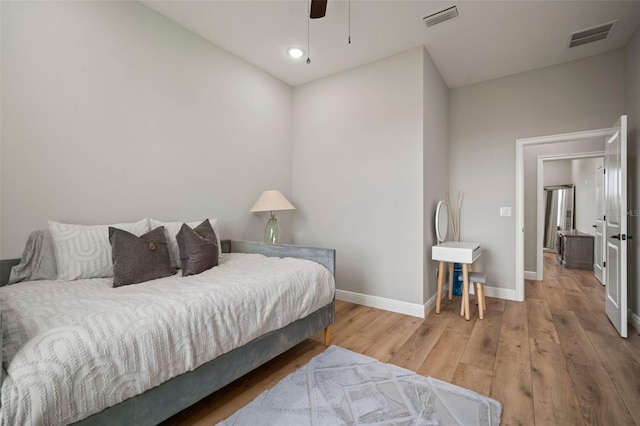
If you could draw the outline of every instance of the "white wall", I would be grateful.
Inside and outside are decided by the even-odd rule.
[[[568,184],[572,183],[571,168],[571,160],[558,160],[554,161],[550,161],[544,162],[543,177],[543,186],[560,185]],[[533,182],[528,181],[527,186]],[[528,151],[528,150],[525,146],[525,150]]]
[[[150,216],[165,220],[194,220],[213,216],[221,219],[223,237],[261,239],[265,219],[247,211],[264,189],[277,188],[291,195],[291,141],[292,89],[284,83],[215,46],[137,2],[2,2],[2,100],[1,160],[2,174],[2,258],[19,257],[29,231],[45,227],[47,219],[92,224],[134,220]],[[290,214],[284,212],[280,217],[286,222]]]
[[[575,185],[575,221],[574,228],[581,232],[595,235],[595,230],[593,226],[596,222],[598,214],[596,191],[596,173],[597,167],[603,163],[603,158],[586,158],[586,159],[571,160],[571,169],[572,181]]]
[[[515,139],[610,127],[625,110],[624,81],[624,51],[610,53],[450,90],[450,155],[449,184],[451,191],[461,190],[466,193],[462,214],[462,240],[482,242],[484,249],[480,262],[490,276],[490,285],[513,291],[501,292],[504,296],[515,296],[515,220],[516,216],[515,169]],[[499,206],[511,206],[514,214],[510,217],[499,217]]]
[[[431,171],[427,171],[423,164],[426,149],[443,159],[437,173],[446,173],[446,90],[424,49],[419,47],[362,67],[340,73],[294,88],[293,202],[301,206],[295,217],[295,243],[320,245],[337,248],[337,286],[340,290],[420,305],[425,301],[424,287],[433,287],[423,276],[425,269],[425,214],[433,217],[433,211],[424,212],[442,192],[443,186],[436,190],[431,182]],[[431,91],[434,100],[425,100]]]
[[[640,209],[639,201],[640,197],[640,157],[638,147],[640,143],[640,30],[638,30],[626,48],[626,65],[625,72],[626,94],[626,112],[628,116],[629,131],[628,148],[628,162],[629,168],[628,172],[631,183],[629,190],[628,210],[634,212],[628,218],[629,234],[635,237],[629,244],[629,267],[628,284],[629,288],[628,301],[628,306],[636,315],[640,315],[640,271],[638,267],[640,263],[640,229],[639,218],[636,212]],[[640,324],[636,321],[635,326],[640,330]]]

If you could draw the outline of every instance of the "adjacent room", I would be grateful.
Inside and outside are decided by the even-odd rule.
[[[438,422],[442,424],[640,424],[640,236],[638,224],[640,189],[640,0],[618,1],[198,0],[0,1],[0,423],[5,424],[280,425]]]

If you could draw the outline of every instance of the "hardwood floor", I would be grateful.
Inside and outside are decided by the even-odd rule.
[[[560,267],[552,255],[545,255],[545,281],[526,281],[526,302],[522,303],[488,298],[485,319],[477,320],[477,306],[472,304],[470,322],[459,316],[460,297],[449,302],[445,297],[440,315],[432,313],[424,320],[381,310],[338,301],[336,309],[336,322],[332,327],[332,344],[468,388],[496,399],[503,404],[502,425],[640,425],[640,335],[631,327],[628,340],[620,338],[604,313],[604,290],[591,271],[569,270]],[[320,333],[167,421],[166,425],[211,425],[227,417],[324,350]]]

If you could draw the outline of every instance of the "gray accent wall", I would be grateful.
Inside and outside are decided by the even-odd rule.
[[[220,218],[222,238],[261,240],[267,216],[248,212],[263,190],[276,188],[291,197],[291,142],[292,90],[288,85],[208,42],[138,2],[1,2],[1,73],[2,77],[1,168],[1,221],[0,258],[19,257],[30,231],[47,227],[46,219],[84,224],[113,223],[152,217],[162,220],[192,221],[208,217]],[[283,242],[291,241],[290,211],[277,215],[283,227]]]
[[[499,287],[498,294],[508,297],[515,297],[515,267],[516,139],[523,138],[610,127],[625,110],[624,71],[625,52],[621,50],[610,53],[450,90],[449,131],[450,142],[449,186],[451,191],[461,190],[465,192],[461,223],[461,240],[480,242],[484,246],[479,268],[488,272],[490,279],[488,286]],[[500,217],[499,210],[501,206],[512,207],[512,217]]]
[[[431,222],[435,209],[435,201],[446,191],[447,161],[446,153],[447,93],[443,82],[424,48],[419,47],[367,65],[333,75],[295,88],[294,93],[293,202],[301,206],[295,217],[296,243],[336,248],[339,258],[336,274],[338,290],[421,305],[431,296],[428,291],[435,288],[435,283],[424,277],[430,266]]]
[[[638,212],[640,208],[640,157],[639,153],[640,139],[640,30],[638,30],[626,48],[626,66],[625,70],[626,92],[626,105],[628,117],[629,134],[628,143],[628,173],[630,181],[628,188],[628,209],[633,213],[628,216],[628,232],[635,238],[628,243],[628,263],[629,267],[628,282],[629,289],[628,298],[628,306],[636,316],[640,315],[640,258],[640,228]],[[639,324],[636,320],[636,329]]]

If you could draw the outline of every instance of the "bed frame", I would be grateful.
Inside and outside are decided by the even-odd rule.
[[[125,424],[146,425],[155,425],[169,418],[277,356],[281,354],[318,332],[324,329],[325,346],[329,344],[329,328],[335,318],[335,300],[311,314],[284,327],[266,334],[242,346],[220,356],[190,372],[185,373],[143,393],[104,410],[74,424],[77,425],[121,425]],[[222,253],[255,253],[273,257],[291,257],[312,260],[328,268],[335,277],[335,250],[232,240],[222,240]],[[20,259],[0,260],[0,285],[7,284],[11,267],[18,263]]]

